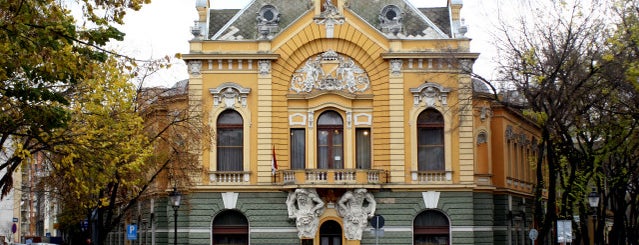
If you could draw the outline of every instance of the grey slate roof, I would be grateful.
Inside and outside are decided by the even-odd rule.
[[[347,7],[365,20],[375,28],[379,29],[380,23],[378,16],[383,8],[388,5],[395,5],[404,12],[403,20],[404,26],[402,34],[405,36],[413,36],[418,37],[423,36],[427,33],[432,33],[436,30],[428,23],[430,17],[428,15],[426,20],[423,13],[404,0],[350,0]],[[431,14],[439,19],[442,18],[449,18],[448,12],[443,13],[442,11],[433,11]],[[437,14],[446,14],[443,17],[435,16]],[[450,37],[449,33],[442,31],[443,32]],[[448,27],[448,32],[450,32],[450,27]],[[440,28],[436,26],[435,28]]]
[[[239,9],[211,9],[210,11],[209,22],[209,33],[211,36],[218,32],[218,31],[240,11]]]
[[[281,15],[279,25],[280,30],[284,29],[305,13],[313,8],[311,0],[254,0],[245,8],[238,12],[236,16],[232,19],[227,28],[220,30],[223,32],[219,33],[217,32],[222,28],[210,28],[210,32],[211,36],[223,37],[230,32],[237,32],[232,35],[237,39],[247,39],[254,40],[258,38],[257,27],[257,14],[264,5],[271,5],[277,8]],[[223,25],[227,24],[228,20],[221,24]],[[210,26],[214,25],[211,20]]]
[[[313,0],[253,0],[248,6],[240,10],[236,9],[210,10],[209,27],[209,38],[217,40],[223,39],[228,40],[254,40],[258,38],[256,15],[264,5],[269,5],[275,6],[281,15],[279,26],[280,31],[285,29],[294,21],[309,11],[313,11]],[[450,13],[447,7],[439,8],[423,8],[417,9],[405,0],[349,0],[346,7],[367,22],[374,28],[381,30],[379,16],[383,8],[388,5],[395,5],[403,11],[403,29],[399,38],[447,38],[451,37]]]
[[[418,8],[423,13],[446,34],[450,37],[452,36],[451,29],[451,23],[450,12],[447,7],[441,7],[437,8]]]

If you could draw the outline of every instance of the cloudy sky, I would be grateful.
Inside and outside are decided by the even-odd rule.
[[[151,4],[144,6],[140,11],[128,13],[125,20],[126,25],[122,29],[126,34],[124,42],[111,44],[117,51],[141,59],[161,58],[167,55],[172,57],[177,53],[188,53],[188,42],[192,37],[190,29],[197,17],[197,13],[195,9],[195,0],[152,0]],[[467,36],[473,39],[470,51],[482,53],[474,68],[481,75],[488,78],[492,77],[490,65],[491,56],[488,31],[491,11],[499,0],[464,0],[464,6],[462,10],[462,15],[469,30]],[[158,74],[151,79],[150,85],[157,86],[170,86],[177,81],[188,78],[185,64],[177,59],[175,65],[169,70]],[[216,8],[243,8],[250,0],[211,0],[211,7]],[[416,7],[439,6],[445,6],[446,0],[410,0]]]

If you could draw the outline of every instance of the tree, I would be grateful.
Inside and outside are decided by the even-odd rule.
[[[624,1],[617,1],[613,9],[617,20],[615,34],[608,40],[615,54],[604,57],[617,65],[606,71],[605,78],[610,78],[609,82],[619,84],[620,89],[616,92],[612,102],[603,105],[600,111],[613,120],[606,124],[599,125],[608,131],[602,141],[611,143],[606,144],[599,159],[599,167],[602,174],[597,176],[596,182],[603,199],[602,207],[597,210],[597,214],[601,217],[607,214],[606,210],[611,210],[613,214],[613,224],[609,235],[611,244],[639,244],[639,117],[639,2],[635,0],[628,0]],[[603,237],[605,221],[600,219],[595,237]]]
[[[183,186],[188,186],[190,177],[200,173],[197,158],[190,152],[194,146],[206,140],[206,133],[198,116],[188,112],[184,83],[178,87],[167,89],[136,87],[130,80],[135,72],[125,73],[127,69],[114,58],[110,58],[100,68],[95,70],[93,79],[74,87],[70,107],[72,112],[67,128],[54,131],[52,137],[66,140],[65,144],[56,145],[51,151],[52,174],[45,181],[55,188],[58,197],[65,201],[59,218],[62,228],[66,230],[69,237],[81,238],[89,235],[77,229],[79,222],[85,219],[91,220],[91,234],[95,244],[103,244],[107,234],[124,222],[129,222],[132,218],[131,210],[142,199],[159,195],[165,195],[168,183],[162,180],[169,178]],[[193,136],[199,135],[205,138]]]
[[[7,195],[12,187],[13,173],[22,161],[35,153],[51,149],[57,142],[44,140],[57,129],[65,128],[70,119],[68,90],[92,77],[93,68],[106,60],[110,52],[102,48],[111,40],[122,40],[124,34],[115,28],[114,24],[122,24],[123,17],[127,10],[137,10],[150,0],[124,0],[104,1],[84,0],[75,2],[83,11],[82,20],[75,20],[68,5],[75,3],[52,0],[10,0],[0,2],[0,71],[0,149],[8,158],[0,163],[0,169],[7,171],[0,177],[0,197]]]
[[[577,242],[588,243],[587,222],[590,211],[585,198],[590,191],[589,186],[594,186],[607,198],[625,199],[636,172],[637,154],[637,95],[636,76],[629,79],[636,58],[625,58],[636,54],[636,43],[627,38],[625,43],[615,42],[614,34],[621,30],[618,25],[623,19],[612,15],[613,1],[531,1],[524,7],[526,14],[518,15],[515,22],[500,21],[499,32],[495,39],[499,52],[499,80],[514,87],[526,100],[524,114],[536,120],[543,133],[539,143],[539,154],[546,157],[537,159],[537,177],[534,219],[540,230],[540,237],[547,237],[558,218],[572,219],[574,214],[582,216],[577,231]],[[607,207],[603,201],[596,212],[601,216],[609,208],[618,216],[622,217],[628,212],[637,212],[637,209],[625,208],[633,204],[616,207]],[[599,219],[599,225],[594,239],[600,242],[603,237],[603,219]],[[548,190],[546,211],[542,205],[544,189]],[[623,242],[627,236],[621,231],[616,238]],[[612,186],[625,187],[611,194]],[[540,245],[549,241],[541,239]],[[544,165],[549,171],[543,173]]]

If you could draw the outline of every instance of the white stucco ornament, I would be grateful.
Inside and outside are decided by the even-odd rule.
[[[293,75],[290,89],[298,93],[306,92],[307,93],[313,90],[338,91],[346,90],[351,93],[362,92],[366,91],[370,86],[370,81],[364,70],[357,65],[351,58],[343,57],[331,49],[313,58],[308,59],[303,67],[297,70]]]
[[[376,209],[376,202],[372,194],[368,193],[366,189],[360,188],[353,191],[348,191],[342,196],[338,202],[338,213],[343,218],[345,229],[345,237],[349,240],[361,240],[363,230],[367,225],[368,219],[373,217]]]
[[[296,226],[298,230],[298,237],[301,239],[309,238],[311,239],[315,237],[319,224],[319,217],[324,211],[324,202],[319,197],[315,189],[296,189],[295,191],[289,193],[286,203],[288,211],[288,217],[291,219],[296,219]]]

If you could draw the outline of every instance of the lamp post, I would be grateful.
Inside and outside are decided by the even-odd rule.
[[[174,187],[172,192],[169,193],[169,197],[170,203],[174,211],[174,245],[177,245],[177,217],[178,213],[177,212],[179,208],[181,200],[181,194],[178,192],[176,187]]]
[[[597,244],[596,233],[597,233],[596,224],[596,220],[597,216],[596,213],[600,198],[599,194],[595,191],[595,188],[592,188],[592,192],[588,195],[588,199],[589,205],[593,210],[593,238],[594,244]]]

